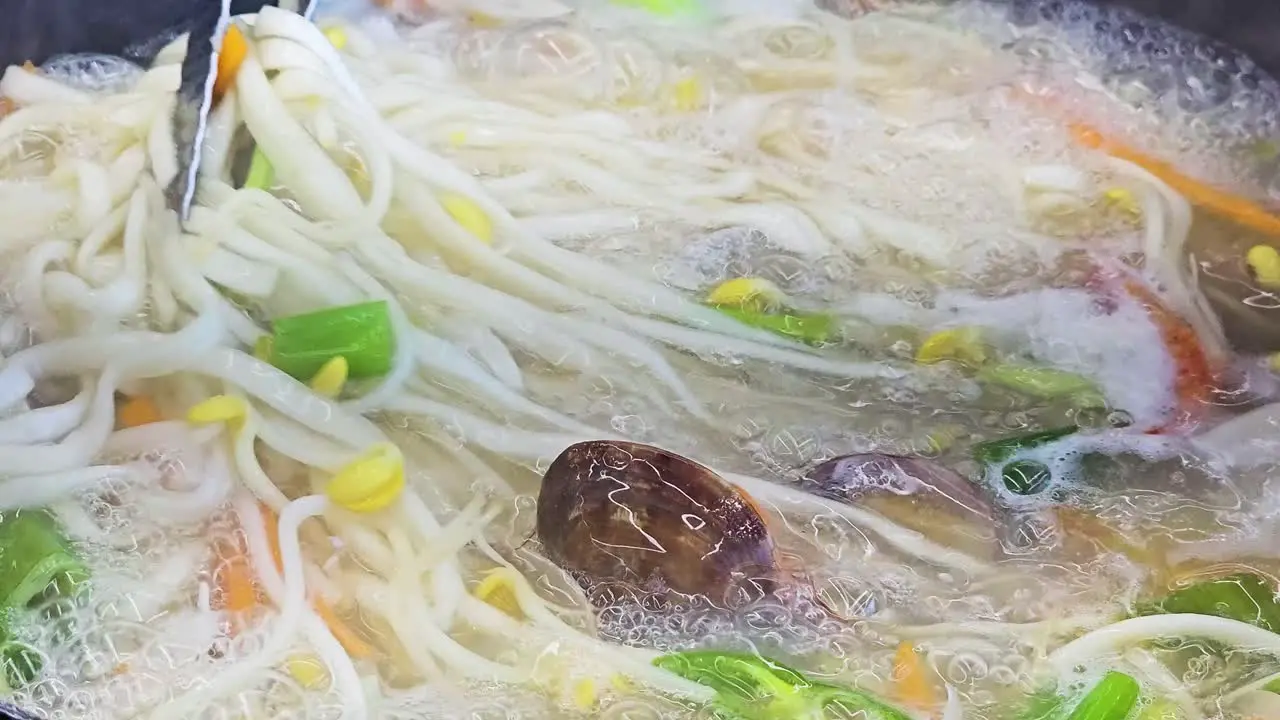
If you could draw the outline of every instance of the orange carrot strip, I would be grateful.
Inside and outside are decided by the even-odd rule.
[[[215,582],[219,591],[217,597],[217,608],[228,611],[232,616],[232,630],[233,634],[240,629],[241,623],[239,616],[257,606],[258,600],[253,570],[247,558],[238,546],[228,543],[220,546],[231,550],[223,564],[216,569]]]
[[[364,640],[339,617],[328,604],[318,597],[313,597],[311,601],[315,612],[327,626],[334,637],[351,657],[359,659],[373,657],[376,653],[375,648]]]
[[[1183,174],[1172,165],[1107,137],[1092,127],[1079,123],[1072,123],[1069,127],[1073,136],[1081,145],[1102,151],[1114,157],[1130,162],[1143,168],[1189,199],[1194,204],[1243,226],[1268,235],[1280,237],[1280,218],[1254,201],[1217,189],[1204,182]]]
[[[270,507],[260,503],[259,509],[263,522],[269,549],[271,553],[277,571],[283,572],[283,565],[281,550],[279,544],[278,517]]]
[[[117,408],[116,421],[117,427],[122,429],[136,427],[162,421],[163,417],[158,408],[152,400],[144,396],[136,396],[129,399]]]
[[[220,100],[233,85],[241,65],[248,54],[248,44],[243,34],[235,24],[231,24],[225,33],[217,61],[217,73],[215,77],[213,92],[215,100]]]
[[[325,623],[335,638],[353,658],[366,658],[374,656],[376,652],[374,647],[360,638],[358,634],[339,618],[330,606],[321,597],[311,597],[311,603],[316,613]],[[269,548],[277,571],[282,571],[283,567],[281,551],[279,544],[278,517],[269,507],[260,504],[259,508],[266,532]]]
[[[1071,121],[1067,126],[1073,138],[1081,145],[1104,152],[1114,157],[1137,165],[1158,178],[1198,206],[1243,226],[1268,235],[1280,237],[1280,217],[1254,201],[1224,191],[1182,173],[1171,164],[1142,152],[1105,134],[1086,123]],[[1052,95],[1015,91],[1015,97],[1030,105],[1061,115],[1067,112],[1062,103]]]
[[[1157,328],[1174,364],[1176,375],[1174,389],[1182,411],[1191,415],[1198,414],[1209,400],[1214,384],[1214,374],[1207,355],[1194,330],[1187,321],[1166,307],[1155,294],[1137,282],[1129,281],[1124,284],[1124,289],[1145,307],[1150,318]]]
[[[899,701],[908,706],[922,710],[930,710],[938,706],[938,699],[929,677],[928,671],[912,644],[905,641],[900,643],[895,654],[893,676],[895,680],[895,693]]]

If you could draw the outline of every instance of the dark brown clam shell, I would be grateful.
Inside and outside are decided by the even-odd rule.
[[[980,488],[955,471],[927,459],[884,454],[869,453],[840,456],[817,465],[804,476],[799,486],[810,493],[847,503],[865,506],[902,525],[957,548],[995,554],[999,552],[1001,516]]]
[[[688,459],[653,446],[619,441],[590,441],[572,445],[557,457],[545,473],[537,505],[537,532],[549,559],[576,576],[582,584],[615,583],[703,596],[716,603],[736,604],[743,596],[757,596],[775,586],[779,573],[775,547],[764,521],[750,499],[711,470]]]

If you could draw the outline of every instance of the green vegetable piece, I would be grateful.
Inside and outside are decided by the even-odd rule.
[[[1275,679],[1263,686],[1262,690],[1276,694],[1280,694],[1280,678]]]
[[[1068,717],[1068,720],[1126,720],[1137,704],[1140,692],[1139,684],[1131,677],[1125,674],[1113,671],[1107,673],[1103,678],[1084,698]]]
[[[255,147],[244,183],[245,188],[268,190],[274,183],[274,169],[270,161],[260,148]]]
[[[976,379],[980,382],[996,385],[1039,398],[1048,399],[1088,393],[1098,394],[1094,381],[1081,375],[1051,368],[1021,365],[1002,364],[984,367],[976,374]]]
[[[309,381],[330,359],[342,354],[348,362],[350,378],[361,378],[385,375],[391,368],[394,351],[394,340],[388,305],[384,300],[354,305],[330,308],[316,312],[282,318],[274,321],[269,361],[284,372],[303,382]]]
[[[836,332],[836,321],[832,316],[820,314],[783,313],[775,314],[724,306],[716,306],[717,310],[744,324],[798,340],[811,345],[824,345],[831,341]]]
[[[974,459],[985,465],[998,465],[1003,463],[1020,451],[1044,445],[1074,433],[1078,428],[1074,426],[1069,426],[979,443],[973,447],[972,452]]]
[[[1009,491],[1024,496],[1037,494],[1045,489],[1052,478],[1049,468],[1038,462],[1027,460],[1023,460],[1008,464],[1003,468],[1002,477],[1004,484]]]
[[[14,641],[7,641],[0,645],[0,668],[5,682],[12,689],[22,687],[32,682],[38,677],[43,668],[43,658],[40,653],[26,644]]]
[[[794,718],[823,718],[828,712],[844,713],[841,717],[855,716],[858,712],[867,720],[910,720],[909,716],[865,693],[831,684],[812,681],[799,672],[780,663],[752,654],[715,651],[693,651],[667,654],[654,660],[655,666],[716,690],[715,709],[721,717],[736,720],[790,720]]]
[[[1280,632],[1280,604],[1277,600],[1275,587],[1261,576],[1250,573],[1242,573],[1226,577],[1199,582],[1173,592],[1160,601],[1140,607],[1137,613],[1141,615],[1190,613],[1213,616],[1248,623],[1272,632]]]
[[[910,716],[898,709],[879,700],[868,693],[820,682],[814,684],[814,690],[809,693],[809,701],[804,707],[811,712],[818,711],[822,712],[824,717],[838,718],[865,717],[869,720],[910,720]],[[799,715],[789,715],[788,717],[796,717]]]
[[[702,12],[702,6],[699,0],[612,0],[618,5],[642,8],[653,14],[661,16],[673,16],[693,14]]]
[[[0,608],[24,608],[57,583],[57,590],[62,591],[87,576],[84,566],[70,551],[51,516],[42,511],[17,511],[0,518]]]

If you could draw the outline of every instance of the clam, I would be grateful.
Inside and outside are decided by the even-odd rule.
[[[824,462],[811,469],[801,480],[799,487],[812,494],[843,502],[867,507],[904,526],[915,530],[946,545],[978,554],[993,555],[998,554],[1006,525],[1003,517],[979,487],[951,469],[926,459],[882,454],[869,453],[840,456]]]
[[[537,532],[549,559],[575,576],[585,586],[611,582],[642,589],[705,597],[712,602],[735,605],[770,592],[783,582],[776,549],[763,517],[750,498],[709,469],[679,455],[648,445],[619,441],[589,441],[570,446],[555,459],[545,474],[537,504]]]

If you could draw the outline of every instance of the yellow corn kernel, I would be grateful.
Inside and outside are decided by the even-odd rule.
[[[451,193],[445,193],[439,198],[443,207],[456,222],[469,232],[487,244],[491,244],[493,239],[492,225],[489,219],[479,207],[471,200],[463,196]]]
[[[725,281],[713,289],[707,297],[707,303],[713,305],[758,310],[770,306],[777,306],[785,303],[786,297],[782,290],[770,281],[760,278],[747,278],[743,277]]]
[[[467,140],[467,135],[465,131],[461,130],[452,131],[448,136],[448,140],[453,146],[458,147],[466,144]]]
[[[285,669],[302,687],[309,689],[318,689],[327,684],[329,679],[327,668],[317,658],[307,655],[295,655],[286,660]]]
[[[238,421],[244,419],[249,411],[248,403],[244,399],[226,395],[218,395],[207,399],[189,409],[187,415],[187,421],[194,424],[209,424]]]
[[[1254,276],[1260,285],[1267,288],[1275,288],[1280,287],[1280,253],[1275,248],[1268,245],[1256,245],[1247,252],[1246,261]]]
[[[1276,373],[1280,373],[1280,352],[1277,352],[1270,355],[1268,359],[1268,366],[1271,371]]]
[[[262,335],[256,340],[253,350],[253,356],[257,359],[264,362],[269,362],[273,352],[274,340],[273,336],[269,335]]]
[[[328,397],[337,397],[344,387],[349,375],[349,364],[345,356],[338,355],[326,362],[311,380],[309,384],[312,390],[318,394]]]
[[[966,364],[979,365],[987,360],[986,347],[982,341],[980,331],[975,328],[955,328],[937,332],[926,339],[921,345],[916,354],[916,362],[923,364],[930,364],[948,360],[955,360]]]
[[[575,683],[573,690],[573,699],[575,704],[583,711],[589,711],[594,707],[598,699],[595,682],[590,679],[583,679]]]
[[[695,76],[679,80],[674,87],[674,103],[677,110],[687,112],[699,109],[703,103],[703,92],[700,84]]]
[[[1141,216],[1141,207],[1131,191],[1123,188],[1112,188],[1104,192],[1104,197],[1107,202],[1113,206],[1132,216]]]
[[[379,443],[336,473],[324,490],[332,502],[351,511],[365,513],[382,510],[394,503],[400,496],[405,485],[403,458],[397,447],[389,443]]]
[[[517,619],[523,619],[524,615],[520,608],[518,600],[507,573],[500,569],[490,572],[476,588],[473,594],[478,599]]]
[[[346,46],[348,42],[348,36],[342,28],[337,26],[331,26],[323,31],[323,34],[333,47],[338,50],[343,50]]]

